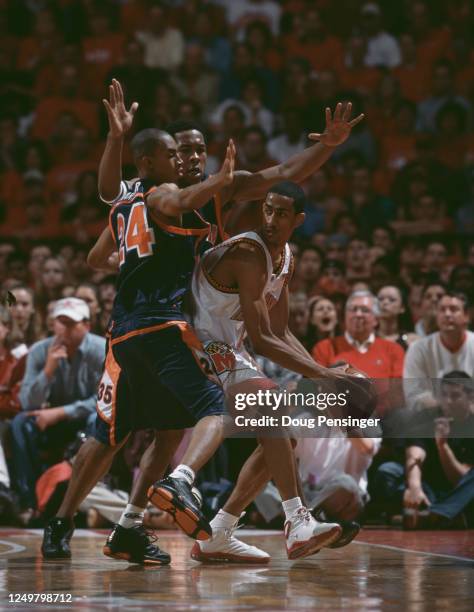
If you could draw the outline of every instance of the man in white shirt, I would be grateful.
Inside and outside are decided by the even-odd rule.
[[[299,464],[299,470],[305,493],[307,503],[310,508],[316,507],[324,511],[327,517],[336,517],[341,520],[357,520],[368,500],[367,485],[367,472],[372,462],[373,458],[381,447],[381,437],[353,437],[347,438],[342,431],[328,430],[326,437],[314,438],[300,438],[295,451]]]
[[[227,0],[211,0],[215,3],[225,7],[227,20],[233,30],[237,31],[239,36],[248,24],[253,21],[260,21],[268,25],[274,36],[279,34],[279,25],[281,13],[281,8],[279,4],[273,0],[242,0],[231,2]]]
[[[147,67],[152,68],[161,68],[172,71],[177,69],[183,61],[184,57],[184,39],[180,30],[168,26],[166,16],[162,7],[155,5],[150,8],[147,20],[147,29],[136,33],[136,38],[144,46],[144,62]]]
[[[372,67],[377,67],[382,66],[391,69],[397,67],[401,62],[401,54],[397,39],[382,29],[381,16],[381,10],[377,3],[371,2],[364,4],[361,10],[362,26],[367,36],[367,53],[365,59],[365,65]]]
[[[447,373],[453,371],[465,371],[470,377],[474,376],[474,333],[467,330],[469,321],[468,302],[463,293],[447,292],[438,302],[436,319],[439,331],[419,340],[410,346],[406,354],[403,373],[405,394],[408,406],[417,410],[438,405],[434,397],[433,388],[433,379],[440,379]]]

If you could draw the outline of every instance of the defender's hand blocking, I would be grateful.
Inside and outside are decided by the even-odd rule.
[[[221,186],[229,185],[233,180],[235,163],[236,151],[235,145],[232,139],[230,139],[227,147],[226,154],[223,164],[220,170],[216,175],[218,179]]]
[[[128,112],[125,107],[123,91],[120,83],[116,79],[112,79],[112,83],[109,87],[109,96],[110,100],[102,99],[107,112],[109,125],[109,129],[111,136],[118,138],[124,136],[130,129],[132,125],[134,116],[138,108],[138,102],[133,102]]]
[[[322,134],[318,133],[309,133],[309,140],[318,141],[327,146],[335,147],[343,143],[348,138],[353,127],[360,123],[364,117],[363,113],[350,121],[352,110],[352,103],[348,101],[343,112],[343,103],[338,103],[333,116],[329,107],[326,108],[326,126],[325,130]]]

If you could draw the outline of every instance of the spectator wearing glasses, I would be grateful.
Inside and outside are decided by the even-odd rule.
[[[379,311],[378,299],[370,291],[356,291],[349,296],[345,311],[345,333],[334,338],[328,338],[317,343],[312,352],[315,361],[324,366],[328,367],[338,362],[343,361],[364,372],[371,378],[401,378],[403,370],[404,352],[401,346],[392,341],[377,337],[375,333]]]

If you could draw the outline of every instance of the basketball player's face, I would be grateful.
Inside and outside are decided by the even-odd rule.
[[[160,145],[156,146],[154,154],[150,156],[144,156],[141,161],[145,165],[146,177],[154,181],[159,184],[164,183],[177,183],[179,176],[178,172],[179,166],[179,161],[177,155],[177,144],[171,136],[165,136],[161,138]]]
[[[188,131],[179,132],[175,134],[176,143],[179,157],[182,164],[180,183],[185,186],[196,184],[202,180],[207,160],[207,150],[203,134],[196,130],[186,130]]]
[[[295,228],[300,225],[304,220],[304,213],[295,214],[293,203],[293,198],[279,194],[269,192],[263,204],[263,236],[265,241],[270,245],[283,247],[290,238]]]

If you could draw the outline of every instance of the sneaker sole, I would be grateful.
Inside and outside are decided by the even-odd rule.
[[[103,550],[103,554],[108,557],[117,560],[124,561],[141,565],[167,565],[170,563],[171,559],[164,561],[145,559],[142,561],[135,561],[131,560],[131,554],[124,552],[113,552],[108,546],[104,546]]]
[[[322,548],[336,541],[342,535],[342,529],[338,526],[324,533],[313,537],[309,540],[303,543],[296,543],[291,549],[287,550],[288,559],[293,560],[309,556],[315,554]]]
[[[265,565],[269,563],[270,557],[263,558],[247,557],[224,553],[219,552],[211,553],[205,553],[201,551],[200,547],[196,544],[193,548],[190,555],[193,560],[208,564],[220,564],[224,563],[237,564],[252,564]]]
[[[344,530],[340,537],[328,547],[334,549],[344,547],[351,543],[354,539],[360,532],[360,528],[353,530],[349,533],[344,534]]]
[[[169,490],[163,487],[156,487],[152,486],[148,491],[148,498],[153,505],[171,515],[176,523],[186,535],[194,539],[204,541],[210,539],[212,532],[210,525],[208,525],[194,512]]]
[[[42,554],[43,559],[52,560],[67,560],[71,559],[71,553],[65,554],[45,554],[43,551]]]

